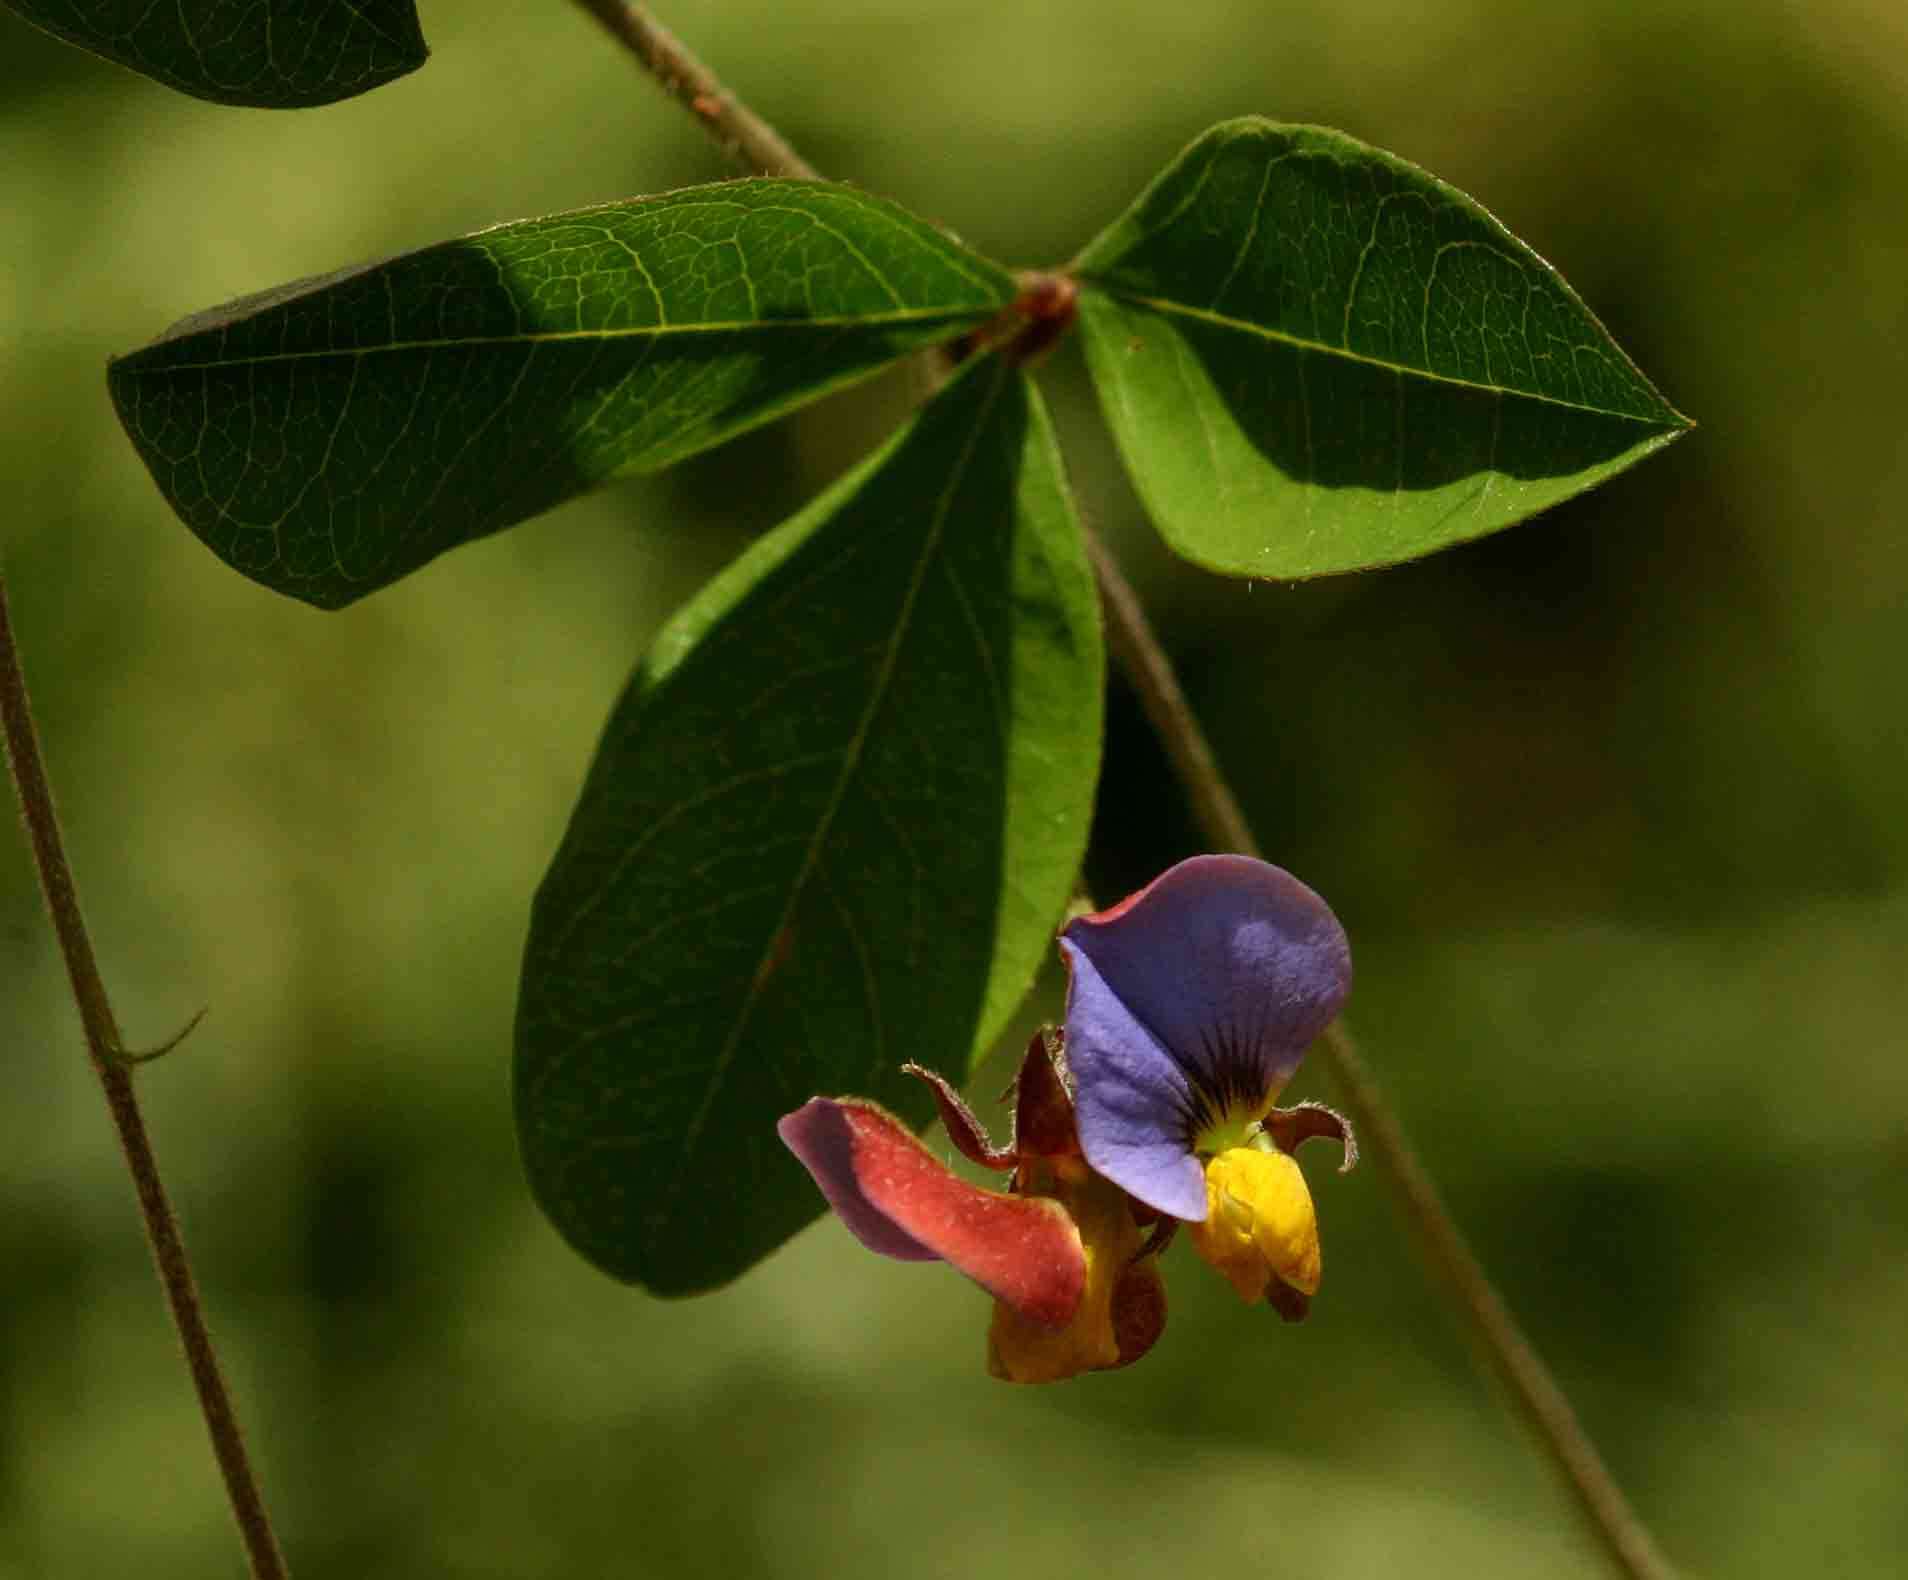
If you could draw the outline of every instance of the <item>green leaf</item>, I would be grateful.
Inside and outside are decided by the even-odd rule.
[[[846,187],[753,179],[503,226],[379,264],[285,287],[185,321],[154,345],[112,364],[108,380],[123,424],[173,508],[217,554],[261,583],[325,607],[337,607],[404,575],[451,547],[522,520],[620,472],[656,470],[873,372],[913,350],[958,336],[1013,300],[1012,277],[894,205]]]
[[[1467,196],[1408,163],[1333,131],[1248,118],[1221,124],[1197,141],[1076,262],[1089,368],[1138,491],[1173,550],[1226,575],[1297,578],[1394,563],[1505,527],[1601,481],[1676,438],[1690,424],[1663,399],[1554,270]]]
[[[427,55],[413,0],[110,0],[4,0],[14,11],[55,36],[191,95],[223,104],[279,108],[312,107],[360,94],[419,67]]]
[[[1098,768],[1103,664],[1095,592],[1050,426],[1031,384],[990,357],[961,374],[888,447],[729,567],[670,624],[614,712],[568,831],[534,904],[518,1020],[515,1103],[523,1153],[536,1199],[576,1249],[608,1272],[668,1294],[704,1289],[738,1275],[822,1210],[822,1197],[775,1136],[774,1120],[816,1094],[866,1094],[920,1123],[932,1116],[932,1095],[896,1068],[911,1059],[959,1077],[1003,1027],[1047,953],[1083,854]]]

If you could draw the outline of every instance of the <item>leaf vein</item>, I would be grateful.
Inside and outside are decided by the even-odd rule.
[[[161,361],[125,369],[136,376],[145,377],[279,363],[443,350],[464,350],[492,345],[549,344],[574,341],[603,342],[629,339],[654,341],[681,336],[872,328],[944,322],[963,323],[983,317],[985,309],[937,307],[879,313],[633,326],[623,329],[539,330],[510,334],[411,339],[358,347],[335,347],[188,361]]]
[[[659,1211],[666,1216],[686,1175],[687,1160],[695,1150],[760,997],[764,971],[809,882],[856,771],[873,724],[884,703],[930,562],[937,555],[951,507],[1004,381],[997,376],[996,386],[981,406],[959,455],[935,501],[930,526],[895,620],[893,632],[854,733],[841,758],[841,765],[828,801],[819,818],[804,862],[790,887],[788,900],[765,940],[763,954],[728,1033],[711,1066],[705,1096],[679,1135],[676,1168],[670,1172],[671,1184]]]
[[[1497,395],[1510,395],[1540,404],[1633,422],[1648,428],[1671,429],[1678,426],[1667,419],[1602,407],[1529,390],[1497,387],[1427,368],[1397,363],[1302,337],[1292,333],[1177,302],[1103,286],[1098,287],[1123,303],[1164,316],[1189,319],[1287,346],[1340,358],[1398,374],[1406,374],[1435,383]]]

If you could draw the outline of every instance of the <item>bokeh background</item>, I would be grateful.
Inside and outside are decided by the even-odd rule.
[[[157,1042],[204,1004],[210,1018],[140,1084],[295,1572],[315,1577],[790,1576],[1593,1576],[1598,1562],[1425,1284],[1371,1170],[1317,1178],[1328,1275],[1310,1324],[1285,1329],[1175,1251],[1168,1337],[1140,1369],[1044,1390],[1010,1390],[981,1374],[986,1300],[949,1271],[878,1262],[825,1222],[720,1295],[670,1304],[608,1282],[563,1249],[526,1200],[506,1107],[509,1030],[526,909],[611,700],[660,620],[735,550],[873,445],[911,395],[902,379],[839,400],[661,479],[623,485],[455,555],[344,614],[318,614],[241,581],[172,520],[112,422],[102,364],[182,315],[244,292],[512,218],[729,174],[696,132],[571,5],[425,0],[431,64],[358,102],[296,115],[203,106],[0,21],[0,546],[83,893],[129,1038]],[[1908,1561],[1908,598],[1908,15],[1895,0],[1440,0],[745,4],[678,0],[665,15],[827,171],[903,200],[1010,262],[1062,261],[1206,124],[1248,110],[1342,126],[1464,186],[1555,262],[1700,430],[1632,475],[1532,525],[1404,569],[1290,588],[1223,583],[1166,561],[1119,475],[1069,347],[1046,374],[1082,499],[1143,584],[1270,852],[1332,897],[1355,940],[1354,1023],[1476,1242],[1664,1543],[1695,1574],[1899,1575]],[[26,862],[0,839],[0,1576],[236,1576],[241,1565]],[[1116,688],[1091,877],[1110,896],[1195,847],[1195,834],[1127,695]]]

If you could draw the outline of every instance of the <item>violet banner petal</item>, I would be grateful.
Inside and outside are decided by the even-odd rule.
[[[1082,1151],[1093,1169],[1145,1204],[1177,1218],[1199,1222],[1206,1214],[1206,1194],[1201,1166],[1189,1148],[1188,1125],[1195,1098],[1179,1064],[1106,981],[1094,959],[1074,942],[1070,926],[1059,943],[1070,972],[1064,1051],[1074,1086],[1075,1115]]]
[[[1073,920],[1062,936],[1093,964],[1102,982],[1200,1084],[1223,1094],[1266,1095],[1281,1087],[1296,1069],[1307,1046],[1337,1014],[1350,991],[1350,946],[1337,919],[1319,895],[1280,868],[1240,855],[1204,855],[1182,861],[1126,901],[1106,911]]]

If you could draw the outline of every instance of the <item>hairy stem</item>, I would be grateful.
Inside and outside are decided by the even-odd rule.
[[[818,173],[766,122],[725,89],[712,72],[652,15],[648,7],[629,0],[576,0],[639,59],[643,67],[715,137],[729,155],[758,174],[798,179],[819,179]]]
[[[6,601],[4,579],[0,577],[0,711],[14,783],[51,921],[63,956],[85,1041],[127,1164],[158,1271],[255,1580],[283,1580],[288,1573],[273,1532],[204,1317],[179,1227],[166,1194],[136,1096],[128,1061],[82,916],[35,729]]]
[[[1522,1332],[1470,1249],[1347,1032],[1340,1023],[1328,1029],[1318,1046],[1364,1143],[1389,1180],[1427,1263],[1450,1293],[1465,1324],[1575,1498],[1587,1524],[1617,1572],[1634,1580],[1670,1580],[1673,1572],[1613,1479],[1554,1377]],[[1140,602],[1108,550],[1089,529],[1086,537],[1102,599],[1109,648],[1132,684],[1212,848],[1257,855],[1258,845]],[[761,173],[809,179],[819,175],[765,122],[721,89],[715,78],[641,6],[621,0],[581,0],[717,136]],[[723,113],[719,118],[702,102],[705,92]],[[747,141],[733,127],[749,128]]]

